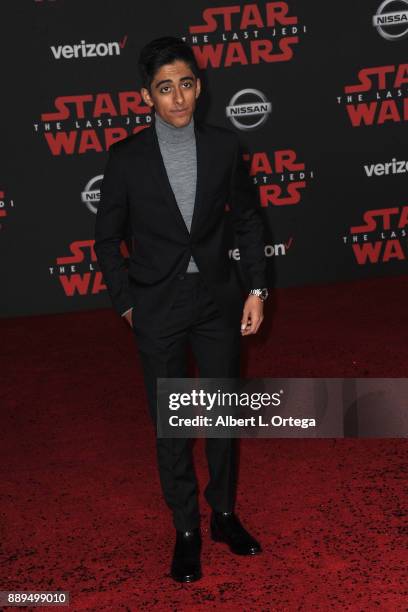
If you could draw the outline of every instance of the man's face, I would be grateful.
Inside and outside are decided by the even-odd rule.
[[[156,73],[152,82],[150,90],[142,88],[141,93],[145,103],[154,108],[158,115],[164,120],[176,127],[183,127],[189,123],[195,110],[196,102],[201,90],[201,86],[200,79],[196,77],[188,65],[183,61],[177,60],[172,63],[163,65]]]

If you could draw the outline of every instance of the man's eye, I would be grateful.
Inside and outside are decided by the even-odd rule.
[[[165,86],[160,89],[160,93],[166,93],[172,88],[169,86]],[[183,82],[182,85],[186,88],[190,88],[192,87],[192,83],[190,82]]]

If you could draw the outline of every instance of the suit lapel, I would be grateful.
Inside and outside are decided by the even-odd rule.
[[[207,144],[205,131],[201,123],[195,120],[194,124],[196,143],[197,175],[195,198],[193,215],[191,227],[191,231],[189,232],[179,208],[170,183],[161,153],[153,119],[151,127],[147,129],[150,131],[151,156],[150,158],[152,175],[157,182],[179,227],[188,235],[192,235],[197,227],[203,205],[203,201],[202,194],[204,186],[205,177],[208,173],[210,161],[210,148]]]

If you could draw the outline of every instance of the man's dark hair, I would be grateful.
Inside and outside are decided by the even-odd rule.
[[[199,77],[199,68],[194,54],[190,46],[180,38],[170,36],[166,36],[152,40],[142,48],[139,56],[138,65],[142,83],[142,87],[149,89],[156,73],[163,65],[171,63],[177,60],[181,60],[188,64],[195,77]]]

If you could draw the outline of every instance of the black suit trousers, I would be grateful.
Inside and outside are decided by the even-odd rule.
[[[186,273],[176,276],[178,289],[167,318],[159,329],[140,328],[137,323],[137,310],[132,313],[133,327],[142,367],[150,415],[156,428],[157,378],[179,378],[188,377],[188,358],[187,348],[190,343],[200,378],[211,377],[235,378],[240,376],[240,346],[241,336],[239,327],[227,327],[222,317],[199,273]],[[173,515],[173,523],[176,529],[184,531],[196,528],[200,523],[197,482],[193,464],[192,449],[192,440],[187,438],[158,438],[156,434],[157,459],[161,485],[165,500]],[[205,445],[209,474],[209,481],[203,493],[207,501],[215,511],[232,511],[235,503],[237,476],[237,440],[233,438],[225,439],[206,438]]]

